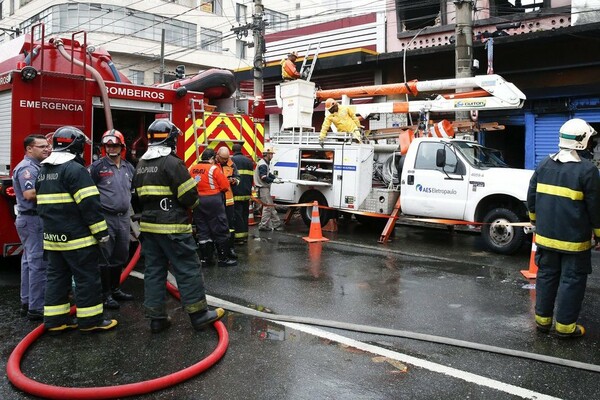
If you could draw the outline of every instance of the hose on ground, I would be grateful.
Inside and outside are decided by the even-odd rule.
[[[370,326],[357,324],[304,317],[271,314],[258,311],[216,298],[212,296],[207,296],[208,303],[213,306],[222,307],[230,311],[274,321],[291,322],[325,327],[363,333],[405,338],[481,351],[526,359],[593,372],[600,372],[600,365],[585,363],[572,360],[494,346],[462,340],[402,330]]]
[[[44,323],[40,325],[27,335],[15,348],[11,354],[7,363],[7,375],[10,382],[24,392],[41,397],[52,399],[76,400],[85,399],[110,399],[145,394],[176,385],[197,375],[208,369],[221,359],[227,350],[229,339],[227,330],[222,322],[217,321],[214,325],[219,337],[217,346],[206,358],[193,365],[174,373],[150,380],[115,386],[91,387],[84,388],[55,386],[38,382],[27,377],[22,372],[20,366],[22,358],[28,349],[45,331]],[[138,245],[132,259],[121,275],[121,283],[128,276],[139,259],[142,245]],[[172,287],[168,290],[179,299],[179,292]],[[72,307],[72,312],[76,309]]]

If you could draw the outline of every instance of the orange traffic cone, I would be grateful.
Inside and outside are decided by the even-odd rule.
[[[304,241],[311,242],[327,241],[330,240],[322,236],[322,232],[319,214],[318,203],[317,201],[314,201],[313,206],[311,222],[309,233],[309,237],[303,237]]]
[[[529,269],[527,270],[522,270],[520,271],[523,276],[528,279],[536,279],[538,268],[537,264],[535,262],[535,257],[537,249],[537,247],[535,241],[535,232],[533,235],[531,252],[529,264]]]
[[[258,222],[255,221],[253,209],[253,202],[251,201],[250,200],[249,207],[248,226],[253,226],[257,224]]]

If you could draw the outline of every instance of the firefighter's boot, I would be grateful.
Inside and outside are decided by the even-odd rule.
[[[201,243],[198,244],[199,248],[200,259],[202,266],[211,267],[215,265],[214,254],[214,244],[211,240],[207,242]]]
[[[224,309],[220,308],[216,308],[215,310],[205,310],[189,314],[192,325],[194,329],[198,331],[203,329],[212,323],[222,318],[224,314]]]
[[[103,307],[107,309],[116,310],[120,308],[119,303],[113,298],[112,293],[112,286],[111,282],[112,278],[112,270],[113,268],[107,265],[101,265],[100,270],[102,287],[103,303]]]
[[[168,317],[167,318],[157,319],[152,319],[150,324],[151,332],[154,333],[159,333],[167,329],[171,326],[171,319],[172,318]]]
[[[111,284],[112,298],[117,301],[130,301],[134,299],[134,296],[128,293],[124,292],[119,288],[120,284],[120,279],[122,270],[121,266],[110,266],[111,280]]]
[[[235,231],[231,231],[233,232],[230,232],[229,247],[229,252],[228,254],[229,258],[238,260],[238,257],[234,249],[235,239]]]
[[[93,326],[85,328],[79,328],[80,332],[82,333],[86,333],[101,332],[106,331],[112,329],[118,325],[118,324],[117,320],[111,319],[113,320],[103,320],[97,324]]]
[[[227,267],[238,266],[237,261],[229,256],[230,250],[229,251],[230,245],[229,239],[225,241],[216,243],[217,250],[218,254],[218,263],[219,267]]]

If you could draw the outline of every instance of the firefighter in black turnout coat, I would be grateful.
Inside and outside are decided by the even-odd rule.
[[[237,167],[240,178],[239,183],[232,187],[235,202],[234,206],[235,212],[235,241],[239,243],[243,243],[247,242],[248,236],[248,221],[250,200],[252,192],[254,169],[254,165],[253,161],[242,153],[242,145],[237,143],[232,146],[233,153],[232,160]]]
[[[193,236],[188,211],[198,206],[199,198],[196,189],[196,183],[191,177],[182,160],[176,156],[174,151],[180,131],[176,126],[166,119],[158,119],[150,125],[147,132],[149,147],[138,163],[133,183],[142,208],[142,213],[140,226],[142,249],[145,261],[145,275],[144,279],[145,295],[144,307],[146,317],[150,319],[150,327],[153,334],[167,329],[171,324],[166,308],[166,281],[169,264],[177,281],[184,310],[189,314],[193,328],[199,330],[224,316],[224,309],[208,310],[204,285],[197,250],[197,246]]]
[[[535,318],[537,329],[543,332],[550,332],[555,321],[555,334],[562,338],[581,337],[585,332],[584,327],[576,323],[582,306],[588,275],[592,272],[591,259],[592,235],[598,240],[600,236],[600,180],[599,171],[593,163],[583,157],[591,137],[597,133],[588,123],[581,119],[570,119],[560,128],[559,139],[559,152],[549,156],[539,164],[531,179],[527,199],[531,222],[536,226],[536,262],[539,268],[536,281],[536,295]]]
[[[103,314],[102,289],[98,265],[99,257],[99,244],[107,242],[109,237],[105,220],[102,214],[98,190],[85,167],[82,157],[87,138],[79,129],[69,126],[57,129],[53,136],[53,150],[51,155],[43,161],[36,185],[38,212],[43,221],[44,231],[44,249],[48,254],[50,264],[47,270],[47,279],[44,310],[44,323],[49,332],[58,332],[78,328],[83,332],[104,331],[117,326],[117,320],[105,320]],[[77,323],[69,317],[70,305],[68,294],[72,286],[72,277],[75,283],[74,295],[77,308]]]

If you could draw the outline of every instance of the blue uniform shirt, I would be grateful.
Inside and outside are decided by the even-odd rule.
[[[39,161],[30,157],[26,156],[15,168],[13,172],[13,185],[16,196],[17,204],[16,208],[19,213],[36,210],[36,202],[27,200],[22,196],[24,191],[35,189],[35,185],[41,165]]]
[[[108,157],[103,157],[91,165],[89,169],[92,179],[96,185],[100,193],[100,200],[102,207],[106,212],[113,213],[128,213],[131,201],[131,191],[134,168],[128,161],[122,159],[119,167]]]

